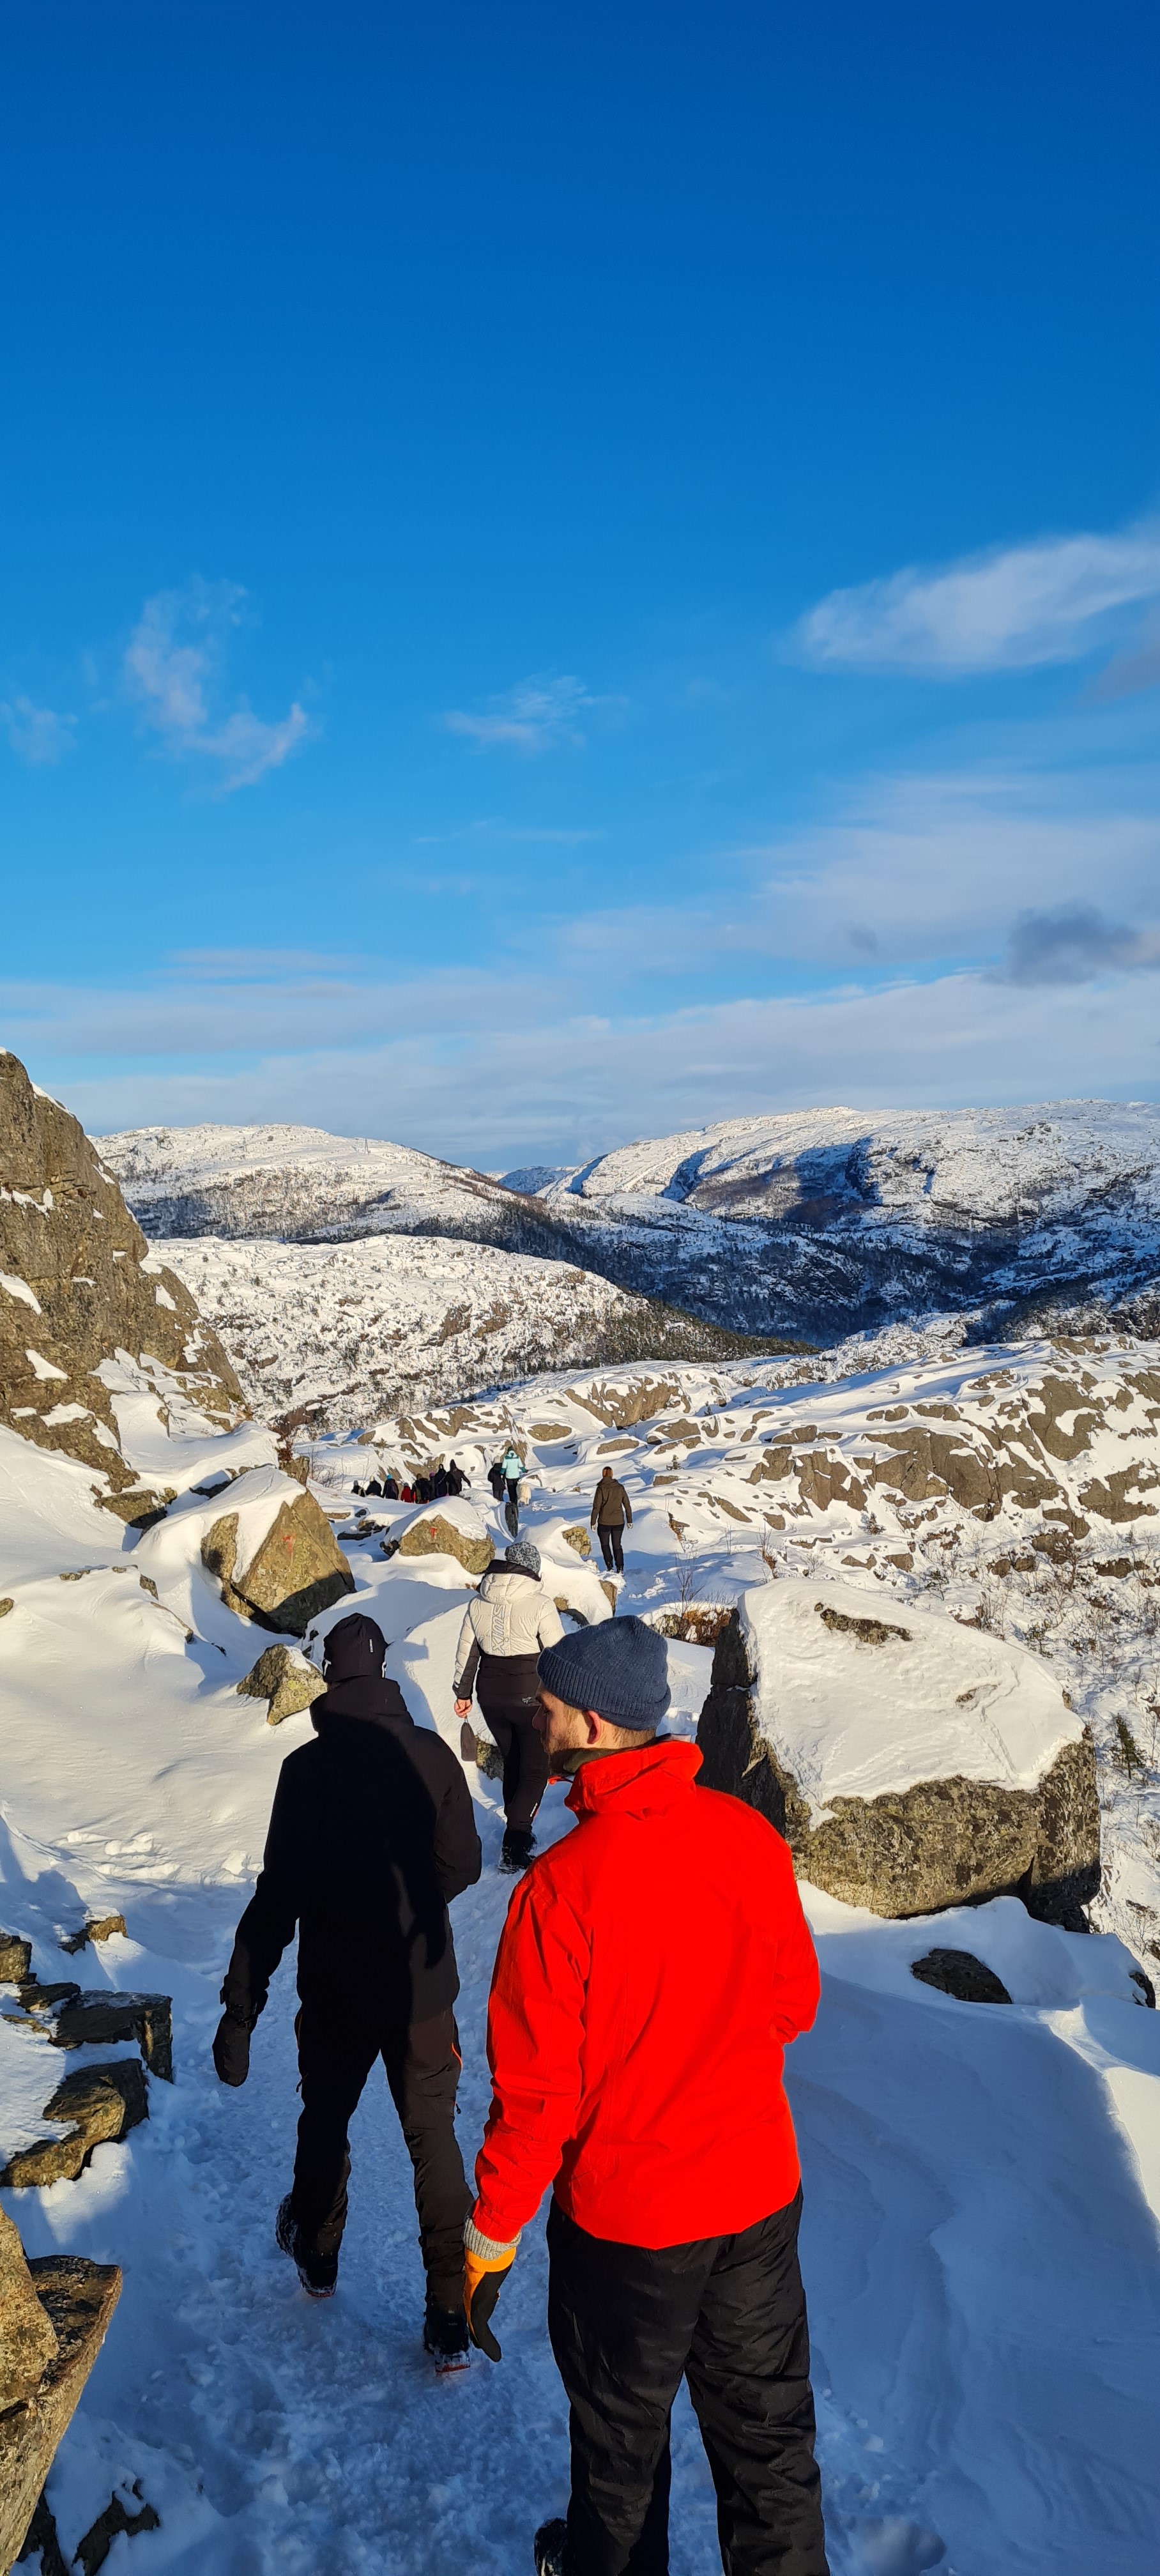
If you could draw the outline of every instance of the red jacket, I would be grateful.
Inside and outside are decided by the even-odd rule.
[[[688,1741],[666,1740],[585,1763],[568,1797],[578,1828],[533,1863],[511,1903],[492,1978],[488,2040],[494,2097],[477,2168],[476,2227],[494,2242],[509,2243],[534,2213],[548,2185],[569,2217],[597,2238],[658,2248],[743,2230],[792,2200],[800,2178],[796,2142],[782,2080],[783,2047],[813,2022],[819,1997],[818,1969],[786,1845],[767,1821],[733,1796],[693,1788],[701,1755]]]

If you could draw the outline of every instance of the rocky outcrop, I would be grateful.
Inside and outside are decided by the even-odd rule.
[[[66,2049],[96,2044],[136,2043],[150,2072],[165,2081],[172,2081],[172,2000],[163,1994],[122,1992],[108,1988],[86,1993],[72,1981],[46,1985],[29,1980],[19,1990],[19,2012],[55,2046]]]
[[[214,1521],[201,1546],[202,1563],[220,1582],[224,1601],[240,1615],[267,1628],[302,1636],[316,1616],[356,1589],[354,1577],[324,1512],[308,1491],[282,1502],[248,1562],[239,1563],[239,1512],[227,1512]]]
[[[87,2165],[97,2144],[121,2139],[132,2128],[148,2118],[148,2096],[142,2067],[132,2059],[86,2068],[65,2078],[44,2107],[43,2118],[67,2125],[67,2134],[60,2139],[41,2141],[14,2154],[0,2176],[0,2186],[12,2188],[42,2187],[63,2179],[74,2180]]]
[[[710,1691],[698,1725],[703,1785],[729,1790],[765,1813],[789,1842],[799,1874],[837,1898],[893,1918],[921,1914],[1003,1893],[1015,1893],[1041,1918],[1086,1929],[1081,1910],[1100,1884],[1099,1812],[1092,1741],[1034,1658],[908,1604],[902,1621],[884,1620],[881,1601],[845,1586],[782,1582],[746,1596],[717,1641]]]
[[[8,2576],[26,2541],[47,2474],[102,2345],[121,2290],[122,2274],[116,2266],[95,2263],[80,2258],[55,2255],[34,2260],[25,2266],[28,2285],[47,2322],[53,2345],[37,2382],[6,2412],[0,2412],[0,2576]],[[13,2295],[27,2315],[24,2284],[17,2279]],[[10,2279],[15,2272],[10,2245],[6,2255]]]
[[[22,1984],[31,1976],[32,1944],[21,1936],[0,1930],[0,1983]]]
[[[176,1276],[156,1261],[112,1178],[76,1119],[33,1085],[15,1055],[0,1051],[0,1420],[28,1439],[78,1458],[107,1480],[109,1499],[126,1498],[122,1517],[134,1517],[131,1499],[142,1485],[122,1456],[111,1396],[97,1371],[121,1350],[144,1365],[160,1365],[212,1420],[231,1426],[246,1410],[238,1380],[215,1334],[201,1322],[193,1297]]]
[[[101,1944],[116,1935],[125,1935],[127,1927],[123,1913],[114,1913],[101,1917],[88,1919],[77,1932],[61,1939],[60,1948],[67,1954],[74,1955],[89,1944]]]
[[[267,1723],[274,1725],[307,1709],[326,1689],[325,1680],[312,1665],[288,1647],[279,1644],[267,1648],[244,1678],[237,1685],[237,1693],[267,1700]]]

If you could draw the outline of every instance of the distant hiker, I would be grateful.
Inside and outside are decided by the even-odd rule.
[[[412,1484],[404,1481],[400,1486],[399,1499],[405,1503],[413,1504],[417,1498]]]
[[[532,1825],[547,1783],[549,1763],[533,1721],[538,1699],[537,1658],[541,1649],[557,1643],[565,1633],[552,1597],[542,1581],[540,1553],[529,1540],[509,1544],[503,1561],[489,1566],[463,1619],[454,1672],[455,1711],[462,1720],[469,1717],[473,1690],[503,1760],[503,1795],[506,1825],[500,1867],[513,1873],[525,1867],[534,1847]]]
[[[590,1526],[597,1529],[606,1568],[624,1574],[623,1529],[632,1523],[631,1503],[623,1485],[613,1477],[611,1467],[606,1465],[594,1495],[590,1517]]]
[[[398,1482],[393,1473],[388,1472],[383,1481],[382,1490],[384,1499],[396,1500],[400,1499],[400,1491]]]
[[[496,1459],[487,1470],[488,1480],[494,1497],[497,1503],[502,1501],[504,1497],[504,1482],[502,1460]]]
[[[447,1465],[447,1493],[454,1497],[459,1497],[470,1484],[470,1479],[465,1472],[459,1468],[453,1456]]]
[[[805,2303],[796,2250],[801,2197],[799,2159],[782,2080],[783,2048],[814,2021],[819,1972],[785,1843],[761,1814],[733,1796],[693,1788],[702,1756],[690,1742],[657,1737],[669,1703],[664,1639],[629,1616],[582,1630],[540,1655],[540,1729],[554,1771],[570,1773],[577,1829],[539,1856],[514,1895],[501,1936],[491,1989],[488,2044],[494,2087],[467,2233],[466,2300],[473,2341],[498,2361],[490,2320],[521,2235],[550,2185],[548,2332],[570,2405],[571,2496],[567,2515],[537,2532],[534,2559],[542,2576],[662,2576],[668,2565],[669,2411],[686,2377],[716,2488],[721,2559],[730,2576],[826,2576]]]
[[[298,1926],[298,2044],[302,2099],[292,2188],[277,2210],[276,2243],[295,2260],[303,2287],[315,2298],[333,2293],[347,2209],[348,2126],[376,2056],[381,2055],[412,2161],[427,2289],[423,2344],[441,2366],[462,2366],[467,2350],[462,2315],[464,2218],[470,2199],[453,2125],[460,2056],[453,2008],[459,1985],[447,1904],[480,1877],[481,1850],[461,1764],[433,1730],[414,1725],[396,1684],[383,1678],[384,1635],[375,1622],[356,1612],[336,1623],[324,1645],[325,1692],[310,1707],[316,1738],[287,1755],[279,1775],[261,1874],[239,1926],[221,1995],[225,2010],[212,2047],[221,2082],[240,2086],[248,2073],[251,2033],[265,2005],[271,1977]]]
[[[431,1499],[441,1499],[446,1497],[450,1490],[448,1472],[442,1461],[440,1461],[431,1479]]]
[[[520,1481],[524,1474],[524,1461],[518,1451],[509,1443],[500,1462],[500,1472],[506,1497],[505,1516],[509,1533],[514,1539],[518,1532],[520,1489]]]
[[[425,1475],[418,1475],[414,1481],[414,1499],[421,1505],[427,1504],[431,1499],[431,1479]]]

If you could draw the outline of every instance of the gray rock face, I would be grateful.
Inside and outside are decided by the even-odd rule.
[[[0,1272],[9,1284],[0,1286],[0,1420],[39,1445],[65,1451],[108,1478],[111,1501],[123,1500],[122,1517],[133,1518],[150,1500],[121,1455],[111,1399],[94,1370],[119,1350],[160,1363],[178,1377],[202,1410],[232,1425],[246,1410],[238,1381],[215,1334],[205,1326],[187,1289],[166,1269],[145,1270],[150,1248],[78,1121],[33,1087],[17,1057],[0,1050]]]
[[[19,2010],[58,2047],[68,2049],[93,2044],[137,2043],[147,2068],[161,2080],[172,2081],[172,2000],[163,1994],[120,1992],[106,1988],[85,1993],[72,1981],[49,1985],[29,1981],[20,1988]]]
[[[797,1781],[781,1762],[757,1721],[755,1685],[740,1619],[734,1610],[715,1647],[711,1685],[698,1726],[703,1785],[737,1794],[768,1817],[789,1842],[799,1875],[843,1901],[896,1919],[1006,1893],[1018,1894],[1034,1916],[1084,1930],[1083,1908],[1100,1885],[1099,1810],[1091,1733],[1065,1745],[1033,1790],[964,1777],[936,1778],[871,1798],[835,1796],[826,1819],[815,1827]]]

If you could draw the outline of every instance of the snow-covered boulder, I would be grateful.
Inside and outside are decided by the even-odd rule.
[[[445,1497],[418,1509],[406,1522],[397,1540],[397,1553],[403,1558],[435,1554],[451,1556],[472,1575],[481,1575],[493,1559],[493,1544],[483,1519],[471,1503],[461,1497]]]
[[[318,1502],[292,1478],[267,1467],[249,1472],[227,1489],[230,1508],[214,1518],[201,1543],[201,1563],[219,1580],[226,1605],[270,1628],[303,1636],[313,1617],[356,1588],[352,1571]]]
[[[1045,1920],[1067,1921],[1099,1887],[1099,1816],[1092,1740],[1041,1660],[988,1634],[858,1587],[816,1579],[778,1582],[744,1593],[715,1649],[712,1684],[698,1725],[705,1785],[730,1790],[768,1815],[790,1843],[800,1875],[844,1901],[896,1918],[1012,1891]]]

